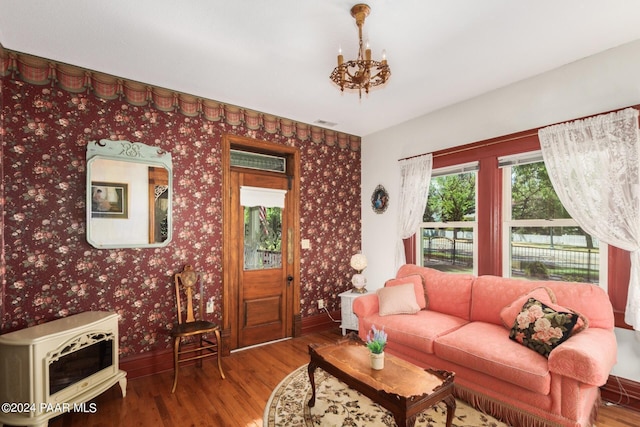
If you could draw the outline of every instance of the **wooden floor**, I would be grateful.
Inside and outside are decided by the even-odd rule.
[[[183,426],[222,426],[227,427],[262,426],[263,411],[271,392],[282,379],[293,370],[308,362],[308,344],[330,342],[340,337],[340,333],[338,329],[330,332],[318,333],[233,353],[228,357],[223,358],[223,366],[227,379],[221,380],[214,359],[205,360],[202,369],[192,366],[182,368],[176,393],[171,395],[172,371],[135,379],[129,381],[126,398],[122,399],[118,385],[113,387],[92,401],[95,405],[95,413],[71,413],[60,416],[48,422],[50,427],[101,427],[124,426],[166,427]],[[597,422],[597,427],[640,427],[640,413],[614,406],[602,406]]]

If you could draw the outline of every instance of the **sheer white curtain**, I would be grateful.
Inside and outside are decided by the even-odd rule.
[[[539,135],[544,161],[554,188],[565,208],[584,230],[604,242],[631,252],[631,270],[625,321],[640,331],[640,141],[638,127],[638,111],[632,108],[573,122],[551,126],[540,130]]]
[[[395,265],[397,269],[406,262],[403,240],[410,237],[417,232],[421,223],[427,200],[432,168],[432,155],[428,154],[399,161],[401,178],[400,183],[399,207],[398,220],[398,241],[396,247]]]

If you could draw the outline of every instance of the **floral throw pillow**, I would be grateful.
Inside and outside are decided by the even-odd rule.
[[[527,302],[522,306],[521,312],[517,315],[509,336],[513,340],[531,349],[548,358],[551,351],[556,347],[569,338],[579,316],[573,312],[558,311],[533,298],[529,298]]]
[[[543,303],[548,305],[557,301],[555,295],[551,289],[546,287],[539,287],[531,290],[526,293],[521,295],[515,300],[507,306],[506,306],[501,310],[500,315],[502,322],[506,329],[511,329],[517,316],[522,311],[522,307],[531,297]]]

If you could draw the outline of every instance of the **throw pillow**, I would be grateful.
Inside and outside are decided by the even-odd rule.
[[[531,297],[522,307],[521,311],[517,316],[510,333],[509,338],[531,349],[548,358],[551,351],[569,338],[578,318],[577,314],[569,311],[557,311],[543,303]]]
[[[571,333],[572,336],[588,328],[589,324],[588,320],[585,316],[578,312],[574,310],[555,303],[549,303],[548,306],[553,309],[557,311],[567,311],[575,314],[578,318],[576,324]]]
[[[524,304],[531,298],[533,298],[548,305],[556,302],[555,296],[552,290],[546,287],[538,287],[520,296],[510,304],[501,310],[500,314],[503,324],[507,329],[511,329],[517,316],[521,311]]]
[[[425,309],[428,305],[428,297],[425,290],[424,278],[420,275],[416,274],[417,275],[411,275],[399,278],[391,279],[385,282],[384,286],[387,287],[396,286],[409,283],[413,283],[415,294],[416,300],[420,309]]]
[[[385,287],[377,290],[377,293],[379,301],[379,315],[384,316],[398,314],[414,314],[421,310],[415,298],[414,285],[411,283],[407,283],[400,285]]]

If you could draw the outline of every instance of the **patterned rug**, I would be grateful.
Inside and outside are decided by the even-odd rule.
[[[311,409],[307,405],[312,393],[307,371],[307,364],[290,373],[272,392],[265,409],[263,423],[263,427],[284,427],[288,426],[305,427],[329,426],[352,427],[392,427],[397,425],[391,413],[319,368],[315,370],[316,394],[316,405]],[[458,399],[453,423],[453,427],[508,427],[507,425],[472,408]],[[419,427],[436,427],[445,426],[446,418],[446,406],[442,403],[419,414],[415,426]]]

